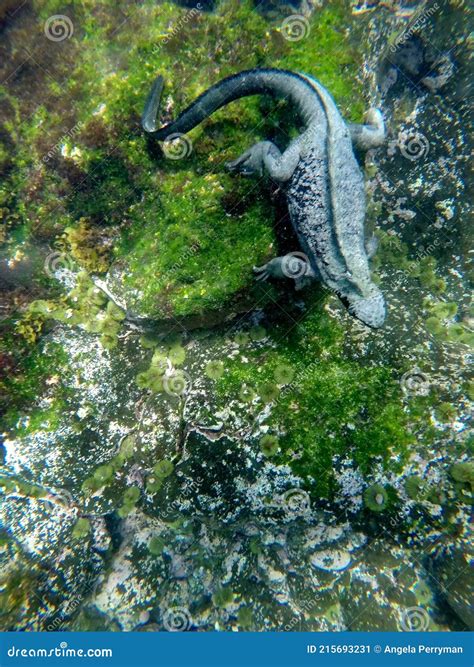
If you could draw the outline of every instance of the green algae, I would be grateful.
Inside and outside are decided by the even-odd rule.
[[[157,556],[161,555],[166,544],[165,540],[162,537],[156,536],[151,538],[148,544],[148,549],[151,554]]]
[[[283,137],[288,124],[280,122],[286,107],[276,107],[258,133],[254,130],[273,103],[253,100],[238,103],[229,114],[226,109],[193,133],[189,170],[182,162],[165,164],[155,146],[145,152],[137,119],[153,73],[147,43],[141,51],[148,68],[146,81],[133,71],[116,74],[117,64],[127,72],[129,52],[134,59],[137,51],[124,38],[116,49],[117,62],[110,64],[99,42],[119,23],[111,5],[98,8],[88,0],[66,11],[88,11],[91,17],[75,22],[80,36],[84,29],[92,51],[84,63],[78,53],[77,65],[64,60],[72,75],[68,107],[79,92],[83,100],[70,112],[86,119],[86,107],[105,99],[103,110],[86,120],[81,134],[65,140],[65,151],[54,162],[42,168],[40,176],[29,183],[18,170],[28,165],[29,156],[12,156],[13,176],[5,188],[10,191],[15,177],[19,194],[31,191],[30,198],[17,201],[8,193],[0,208],[6,201],[11,253],[31,236],[47,242],[72,256],[75,262],[90,272],[103,273],[111,258],[128,273],[127,257],[136,262],[129,289],[151,282],[135,305],[165,317],[236,305],[246,291],[250,308],[261,296],[251,285],[251,271],[246,266],[238,282],[214,285],[216,276],[226,269],[232,277],[240,269],[232,246],[205,247],[209,263],[199,264],[202,239],[177,235],[160,225],[164,196],[167,206],[165,224],[180,225],[181,173],[189,174],[192,189],[204,172],[217,173],[220,192],[209,187],[202,198],[222,211],[228,224],[244,224],[246,212],[266,231],[259,237],[255,228],[250,232],[261,244],[259,257],[267,258],[278,252],[270,222],[275,208],[263,192],[256,196],[243,184],[220,173],[220,160],[232,158],[258,136]],[[268,465],[286,463],[303,476],[315,496],[328,496],[334,487],[333,470],[340,460],[353,459],[369,480],[373,461],[395,471],[406,461],[412,435],[407,425],[410,416],[420,430],[415,434],[426,447],[433,437],[423,438],[430,428],[421,426],[433,407],[432,399],[401,397],[398,384],[401,371],[368,358],[352,360],[343,351],[343,329],[317,305],[315,313],[286,340],[288,327],[275,328],[272,322],[237,333],[233,338],[249,361],[227,358],[202,367],[220,406],[244,399],[243,413],[259,423],[264,409],[271,410],[264,423],[282,444]],[[166,81],[172,96],[169,112],[172,117],[209,83],[238,68],[245,59],[265,64],[307,62],[306,70],[324,76],[326,49],[337,51],[345,42],[344,27],[335,4],[323,13],[323,36],[313,22],[312,36],[321,39],[321,63],[310,62],[317,50],[306,41],[289,46],[277,31],[266,26],[268,37],[249,55],[247,39],[237,37],[236,51],[227,48],[231,37],[235,40],[236,26],[229,26],[221,45],[224,49],[215,72],[193,72],[189,82],[184,79],[195,59],[181,62],[181,54],[191,52],[175,39],[167,46],[164,64],[171,53],[176,61]],[[347,75],[356,59],[347,51],[337,55],[332,93],[344,77],[348,95],[341,89],[337,101],[353,120],[359,120],[362,96],[350,99],[355,83]],[[120,322],[125,313],[113,311],[113,302],[98,302],[93,290],[88,304],[96,311],[88,321],[76,320],[76,324],[102,336],[104,347],[117,346],[118,325],[109,320],[110,337],[96,323],[98,312]],[[409,257],[406,247],[400,254],[407,262],[399,265],[395,256],[386,265],[400,267],[432,293],[442,293],[444,285],[434,264],[424,266]],[[91,475],[93,490],[119,491],[112,507],[118,507],[127,489],[115,487],[114,476],[137,451],[133,436],[107,464],[114,473],[107,472],[105,484]],[[147,261],[146,248],[157,228],[157,238],[173,244],[163,274],[141,276],[140,256]],[[444,342],[461,342],[467,335],[464,323],[448,321],[458,314],[441,306],[424,314],[440,323],[435,337]],[[33,127],[22,130],[31,142],[32,153],[40,155],[42,142],[50,143],[53,120],[60,127],[61,113],[36,112]],[[149,365],[161,371],[168,360],[189,369],[196,360],[191,350],[184,359],[179,344],[173,358],[156,347],[160,342],[150,334],[141,338],[154,353]],[[26,429],[55,428],[68,405],[55,396],[53,407],[46,417],[33,407]],[[23,322],[27,340],[36,340],[54,324],[44,313]],[[451,500],[454,487],[459,502],[466,502],[468,484],[453,478],[448,495]],[[236,615],[239,626],[246,629],[255,625],[251,609],[243,606]],[[41,394],[43,384],[60,365],[50,359],[31,402]],[[160,490],[164,480],[151,474],[146,477],[146,488],[151,494]],[[186,225],[213,240],[212,230],[184,216]],[[41,3],[43,18],[65,9],[56,2]],[[90,252],[95,238],[98,246],[107,241],[106,263]],[[67,306],[54,300],[55,321],[65,322]],[[68,199],[63,210],[56,210],[62,193],[81,185]],[[119,518],[129,515],[137,505],[126,501],[118,510]],[[139,36],[144,20],[132,11],[130,21]],[[162,538],[151,538],[149,552],[162,553]],[[341,618],[337,604],[325,615],[332,624]],[[188,26],[181,38],[193,44],[195,26]],[[268,549],[255,537],[250,551],[256,554]],[[211,24],[212,40],[221,39],[222,25]],[[368,618],[368,627],[386,629],[379,618]],[[404,487],[419,501],[418,483]],[[154,375],[153,388],[162,392],[161,375]],[[127,88],[127,104],[120,108],[121,88]],[[95,619],[81,629],[97,629],[102,621]],[[261,431],[249,442],[258,452]],[[110,359],[122,361],[123,344]],[[235,128],[245,114],[246,133]],[[164,181],[179,184],[172,196]],[[446,496],[439,492],[430,498],[446,503]],[[54,284],[42,275],[45,288],[52,291]],[[50,293],[34,297],[54,301]],[[210,67],[201,59],[195,69]],[[117,150],[114,160],[108,158],[109,150]],[[58,90],[58,108],[65,105]],[[161,256],[154,267],[162,271]],[[367,336],[369,349],[376,338]],[[76,145],[82,153],[72,158]],[[417,531],[427,531],[421,520]],[[281,365],[291,373],[279,374]],[[235,60],[226,64],[227,52]],[[157,461],[155,451],[148,466]],[[106,78],[103,88],[98,72]],[[173,19],[180,13],[172,6]],[[200,292],[211,286],[212,294]],[[262,306],[269,296],[264,290]],[[383,413],[377,418],[378,402]],[[151,29],[161,26],[161,17]],[[212,262],[218,254],[224,261]],[[145,397],[158,402],[163,397]],[[38,137],[40,126],[46,137]]]
[[[5,476],[0,473],[0,493],[4,493],[5,495],[12,494],[17,494],[25,497],[36,498],[44,498],[48,496],[48,491],[40,485],[23,480],[16,476],[9,475]]]
[[[460,462],[453,464],[450,470],[450,474],[453,479],[459,482],[468,483],[474,487],[474,461],[468,461],[466,462]]]
[[[254,615],[252,611],[249,607],[241,607],[238,612],[237,618],[239,626],[243,629],[248,630],[253,627],[255,622]]]
[[[269,291],[253,284],[252,267],[271,256],[276,240],[270,221],[274,215],[268,194],[255,191],[252,184],[223,173],[222,163],[247,149],[249,141],[272,135],[287,143],[286,105],[265,100],[245,99],[222,110],[189,135],[193,150],[185,160],[167,160],[149,144],[136,123],[154,76],[160,71],[166,78],[166,92],[175,113],[212,83],[236,71],[257,66],[270,66],[310,72],[329,88],[346,117],[359,121],[364,104],[358,79],[359,55],[347,39],[347,17],[340,1],[320,11],[311,20],[311,32],[303,42],[288,43],[282,36],[278,24],[272,27],[253,10],[253,3],[228,0],[204,18],[199,12],[181,27],[179,38],[164,39],[172,25],[187,13],[172,3],[145,3],[140,11],[128,10],[135,37],[131,45],[126,33],[118,32],[116,48],[121,49],[121,67],[115,71],[107,33],[116,27],[117,17],[112,6],[90,13],[84,4],[73,9],[72,20],[81,26],[81,34],[61,45],[63,63],[55,63],[57,79],[64,79],[65,92],[49,80],[39,106],[30,118],[23,117],[20,103],[7,91],[3,92],[11,108],[12,120],[9,126],[15,144],[9,183],[18,194],[14,201],[7,200],[7,228],[25,228],[27,237],[39,234],[67,250],[78,264],[89,271],[104,272],[110,260],[120,263],[131,308],[160,317],[194,314],[236,303],[245,291],[256,302]],[[25,197],[33,167],[39,182],[32,197]],[[61,113],[67,111],[70,126],[66,132],[59,133]],[[76,101],[73,111],[64,104],[69,94]],[[41,18],[48,14],[44,3],[37,4]],[[106,336],[102,342],[110,349],[114,343]],[[215,54],[216,38],[221,46]],[[254,48],[246,48],[250,38]]]
[[[269,434],[267,434],[260,439],[260,447],[262,452],[265,456],[270,457],[274,455],[278,452],[279,446],[277,437]]]
[[[212,597],[213,602],[215,606],[220,607],[225,607],[233,602],[234,596],[233,591],[229,588],[224,586],[215,591]]]
[[[91,529],[91,525],[89,519],[85,518],[79,518],[73,528],[72,535],[75,540],[82,540],[90,534]]]
[[[172,474],[174,470],[174,466],[172,462],[168,460],[164,459],[157,462],[153,468],[154,474],[159,478],[164,479]]]
[[[133,505],[137,503],[140,497],[141,493],[139,488],[135,486],[132,486],[125,490],[123,497],[123,501],[124,505]]]
[[[289,333],[282,324],[277,324],[272,330],[269,341],[278,341],[278,346],[262,343],[256,346],[250,341],[241,350],[248,362],[238,358],[226,362],[225,374],[217,383],[217,394],[224,404],[235,399],[251,405],[254,416],[264,409],[268,396],[261,396],[252,388],[275,382],[275,377],[286,382],[274,398],[272,411],[264,423],[283,434],[278,440],[280,449],[276,456],[277,462],[290,464],[295,473],[302,475],[312,492],[318,496],[329,496],[334,488],[334,458],[350,456],[365,475],[369,474],[374,460],[380,458],[394,470],[400,469],[408,455],[408,449],[414,438],[408,426],[409,416],[403,407],[401,388],[389,366],[362,366],[359,361],[348,359],[344,352],[344,340],[342,328],[326,314],[318,313],[310,315]],[[410,418],[420,425],[424,425],[424,412],[410,411]]]
[[[59,379],[69,367],[67,356],[64,350],[60,344],[51,342],[41,343],[26,351],[16,346],[14,340],[7,333],[0,343],[0,350],[4,359],[11,358],[13,371],[4,375],[0,380],[0,398],[4,422],[7,429],[21,428],[21,433],[25,435],[41,428],[49,430],[54,430],[60,422],[69,393]],[[23,410],[35,404],[37,398],[47,386],[48,382],[58,383],[53,398],[47,410],[38,410],[28,413],[28,420],[23,420]]]
[[[214,360],[207,363],[205,370],[207,376],[212,379],[218,379],[223,376],[224,370],[224,365],[222,361],[218,360]]]

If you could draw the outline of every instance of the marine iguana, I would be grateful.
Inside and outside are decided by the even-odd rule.
[[[353,152],[353,146],[364,149],[382,144],[385,138],[385,128],[381,111],[371,108],[366,115],[367,125],[346,124],[329,92],[315,79],[305,74],[269,68],[244,71],[224,79],[204,92],[173,121],[161,127],[157,127],[157,118],[164,80],[160,75],[155,81],[147,99],[142,117],[142,128],[150,135],[159,140],[186,133],[224,105],[245,96],[265,94],[287,97],[302,120],[304,130],[289,145],[283,153],[270,141],[260,141],[226,166],[230,171],[248,176],[267,174],[285,190],[291,221],[303,251],[275,258],[254,270],[260,279],[271,277],[294,277],[298,289],[312,279],[318,279],[338,295],[350,313],[370,327],[379,328],[385,320],[385,305],[382,293],[371,280],[368,262],[370,251],[364,239],[365,196],[363,175]]]

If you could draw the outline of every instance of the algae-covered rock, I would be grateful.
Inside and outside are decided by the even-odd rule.
[[[471,339],[465,255],[469,247],[465,79],[469,54],[462,3],[444,5],[418,36],[408,31],[422,7],[399,9],[398,4],[288,2],[207,2],[199,12],[191,2],[77,3],[64,7],[55,1],[27,3],[3,24],[0,153],[1,272],[5,287],[0,325],[0,396],[3,416],[0,481],[2,533],[0,623],[3,630],[284,630],[288,631],[405,630],[421,619],[428,630],[473,625],[467,605],[467,555],[472,477],[467,430],[470,388],[465,376]],[[282,192],[272,182],[231,177],[223,166],[259,139],[270,139],[283,149],[299,129],[293,113],[283,101],[249,97],[219,111],[175,145],[162,147],[143,135],[139,115],[156,74],[166,78],[161,121],[171,120],[205,89],[226,75],[257,65],[285,68],[313,74],[329,89],[345,118],[359,123],[369,105],[382,109],[388,129],[388,144],[358,158],[366,176],[368,237],[375,231],[380,245],[371,265],[388,305],[387,324],[376,333],[350,317],[339,300],[316,284],[296,293],[292,283],[255,284],[251,267],[300,247],[289,225]],[[58,43],[47,38],[48,18],[66,12],[75,30]],[[421,565],[433,558],[438,590]],[[434,559],[434,545],[448,542],[447,559]],[[34,52],[35,62],[23,67],[23,48]]]
[[[452,610],[470,630],[474,630],[474,612],[472,606],[472,600],[474,589],[472,570],[473,562],[472,553],[467,550],[456,550],[452,553],[443,555],[433,563],[435,579],[439,582],[438,586],[439,592],[447,602]]]

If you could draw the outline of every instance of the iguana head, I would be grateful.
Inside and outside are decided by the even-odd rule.
[[[356,297],[349,299],[349,304],[348,309],[351,314],[368,326],[374,328],[378,328],[383,325],[386,315],[386,311],[384,297],[378,288],[373,286],[370,296],[366,297]]]

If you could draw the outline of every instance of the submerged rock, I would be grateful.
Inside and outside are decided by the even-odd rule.
[[[474,612],[472,606],[472,600],[474,591],[473,572],[473,556],[472,552],[456,549],[452,553],[444,554],[435,560],[433,566],[434,577],[440,594],[446,601],[454,613],[465,625],[470,630],[474,630]]]
[[[116,33],[118,9],[111,5],[92,8],[94,21],[84,21],[81,6],[69,8],[76,29],[55,59],[51,42],[35,51],[41,70],[21,69],[13,44],[39,40],[37,25],[49,17],[28,4],[3,29],[16,74],[2,93],[0,109],[6,120],[0,138],[0,169],[6,180],[0,198],[7,224],[1,260],[8,287],[0,355],[5,423],[0,476],[2,535],[2,623],[5,629],[156,630],[360,630],[453,629],[472,624],[467,595],[470,494],[467,430],[472,389],[465,378],[471,324],[464,257],[469,246],[465,76],[470,59],[461,6],[430,15],[416,35],[403,37],[414,15],[397,4],[358,3],[352,14],[344,3],[265,3],[270,21],[243,3],[222,1],[213,13],[142,2]],[[290,285],[255,287],[251,266],[297,248],[277,192],[273,188],[228,178],[219,165],[247,149],[250,132],[285,145],[295,126],[286,106],[253,99],[228,107],[191,134],[186,157],[170,160],[142,136],[138,120],[152,78],[161,70],[167,78],[165,120],[223,75],[259,64],[306,71],[321,79],[348,120],[359,121],[369,105],[381,107],[389,130],[388,145],[359,158],[367,173],[367,230],[381,237],[372,265],[390,308],[386,328],[374,333],[348,317],[338,300],[315,287],[296,295]],[[283,15],[304,14],[302,33],[284,32]],[[41,78],[49,71],[67,87],[60,95]],[[438,559],[432,546],[449,534],[449,555]],[[14,135],[10,130],[17,109],[27,109]],[[432,558],[435,583],[419,562]],[[109,289],[119,308],[92,283]],[[146,322],[127,322],[125,312]]]

